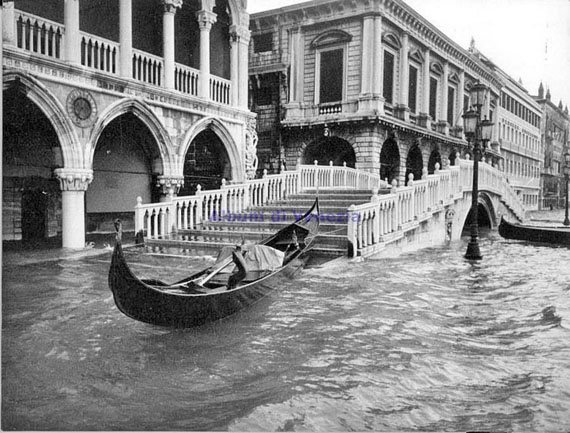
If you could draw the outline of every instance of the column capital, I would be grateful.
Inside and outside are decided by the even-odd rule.
[[[213,25],[217,20],[217,15],[213,12],[206,10],[201,10],[196,13],[196,15],[199,24],[200,30],[210,30]]]
[[[182,7],[183,3],[183,0],[161,0],[161,3],[164,9],[165,14],[166,13],[170,13],[175,14],[177,9]]]
[[[251,32],[248,27],[235,25],[230,26],[230,40],[235,43],[240,43],[249,44],[251,37]]]
[[[174,194],[178,194],[181,188],[184,184],[184,176],[170,175],[161,175],[157,177],[157,182],[156,186],[161,189],[161,194],[168,195],[170,190],[173,190]]]
[[[63,191],[86,191],[93,178],[93,170],[89,169],[58,168],[60,169],[55,169],[54,173],[60,184],[60,189]]]

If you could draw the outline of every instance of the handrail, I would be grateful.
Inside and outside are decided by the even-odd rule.
[[[83,32],[80,32],[81,38],[81,63],[84,66],[114,74],[118,73],[119,44],[113,41],[97,36]]]
[[[14,15],[16,30],[16,43],[17,47],[34,53],[56,58],[61,58],[65,28],[62,24],[18,10],[14,10]]]

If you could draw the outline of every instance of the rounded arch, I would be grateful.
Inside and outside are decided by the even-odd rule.
[[[422,178],[423,162],[423,156],[421,151],[418,145],[414,145],[409,151],[407,156],[406,163],[406,186],[409,180],[409,175],[411,172],[414,176],[414,180],[419,180]]]
[[[346,166],[354,168],[356,164],[356,155],[352,146],[349,142],[342,138],[336,136],[332,137],[324,137],[309,144],[305,144],[301,150],[301,160],[302,164],[314,164],[315,159],[321,165],[329,165],[331,160],[335,166],[341,166],[346,162]]]
[[[171,146],[171,140],[169,135],[162,123],[153,111],[145,104],[139,100],[133,98],[129,98],[118,101],[110,106],[101,114],[92,131],[89,141],[90,144],[88,164],[92,164],[97,144],[106,127],[114,120],[122,115],[131,113],[140,119],[149,129],[157,145],[163,161],[167,161],[170,155],[169,150]],[[163,163],[163,167],[167,165]]]
[[[245,179],[245,166],[236,143],[231,134],[223,123],[219,119],[211,117],[207,117],[193,125],[185,134],[182,145],[179,152],[179,160],[184,161],[189,148],[193,140],[202,132],[209,130],[216,134],[223,144],[230,160],[231,172],[231,178],[235,181],[241,181]]]
[[[485,227],[491,229],[495,227],[497,221],[495,208],[491,199],[487,193],[483,192],[479,192],[478,199],[478,225],[481,229]],[[462,226],[464,231],[468,231],[471,224],[472,212],[471,205],[463,217]]]
[[[442,164],[441,155],[438,149],[437,148],[431,151],[428,162],[428,174],[432,174],[435,172],[435,168],[436,164],[440,164],[439,165],[440,170],[442,168]]]
[[[396,140],[392,139],[388,139],[383,143],[380,155],[380,176],[382,180],[387,179],[390,184],[394,179],[398,180],[400,171],[400,152]]]
[[[62,153],[64,167],[75,168],[87,168],[83,159],[80,146],[78,146],[79,140],[74,128],[69,121],[64,109],[62,105],[52,93],[36,79],[22,72],[7,70],[3,75],[3,89],[7,89],[11,86],[18,86],[18,91],[22,92],[28,98],[46,115],[54,129],[59,141]]]

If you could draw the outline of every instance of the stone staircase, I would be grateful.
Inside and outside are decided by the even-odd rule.
[[[217,215],[213,215],[210,219],[203,221],[200,228],[192,230],[180,230],[166,239],[152,239],[147,241],[148,246],[175,247],[192,250],[197,250],[207,248],[218,249],[225,246],[233,246],[243,241],[252,243],[257,242],[265,238],[291,223],[304,214],[312,205],[317,195],[317,190],[306,190],[301,193],[290,196],[286,199],[263,206],[251,207],[243,212]],[[347,225],[349,216],[347,210],[352,205],[369,203],[373,194],[371,190],[359,189],[326,189],[318,192],[321,219],[319,233],[314,251],[317,255],[335,257],[346,255],[348,247],[347,234]],[[389,189],[379,190],[380,194],[389,193]]]

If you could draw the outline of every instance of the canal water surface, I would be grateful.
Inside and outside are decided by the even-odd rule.
[[[4,266],[2,350],[2,428],[6,430],[144,430],[315,431],[459,431],[470,430],[567,432],[570,428],[570,250],[503,240],[493,233],[482,240],[483,261],[474,265],[461,258],[466,245],[462,242],[387,259],[309,269],[248,310],[220,322],[193,329],[177,330],[150,326],[124,317],[115,307],[106,281],[110,254],[83,259]],[[129,253],[137,274],[173,280],[209,263],[210,258],[166,258]]]

